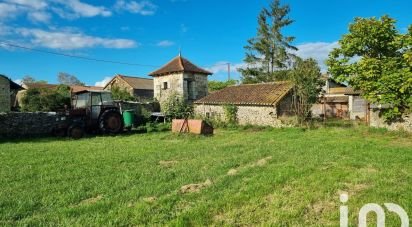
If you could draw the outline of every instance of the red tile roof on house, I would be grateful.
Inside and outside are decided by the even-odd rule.
[[[26,89],[34,88],[39,89],[57,89],[58,86],[60,86],[55,84],[39,83],[28,83],[23,85]],[[94,90],[103,90],[103,88],[102,87],[92,86],[73,85],[72,85],[68,87],[70,87],[72,92],[87,91]]]
[[[128,84],[131,88],[138,90],[154,90],[154,86],[153,79],[147,78],[135,77],[122,75],[118,74],[109,81],[104,87],[105,88],[111,84],[115,78],[118,78],[122,80]]]
[[[194,102],[196,104],[217,104],[219,105],[224,104],[247,105],[251,105],[272,106],[276,105],[285,95],[289,93],[293,87],[293,83],[286,81],[271,83],[259,84],[248,84],[236,86],[231,86],[211,94],[201,99]]]
[[[213,73],[199,67],[192,63],[188,60],[180,56],[178,56],[165,65],[159,69],[149,74],[151,76],[159,76],[167,74],[184,72],[195,73],[203,74],[208,75],[212,75]]]

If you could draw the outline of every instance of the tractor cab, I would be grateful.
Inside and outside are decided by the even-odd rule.
[[[72,94],[72,108],[67,113],[67,119],[63,125],[62,123],[60,128],[67,127],[67,134],[72,137],[79,138],[83,136],[84,131],[95,132],[99,131],[103,133],[116,134],[123,131],[123,118],[118,106],[115,104],[109,91],[96,91],[84,90]]]

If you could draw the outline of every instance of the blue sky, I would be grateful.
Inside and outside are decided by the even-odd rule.
[[[130,1],[123,0],[0,0],[0,40],[32,48],[93,58],[147,65],[161,66],[177,55],[180,47],[185,58],[216,73],[209,79],[216,80],[224,80],[227,76],[226,67],[222,63],[230,62],[232,66],[232,77],[239,78],[235,68],[241,67],[246,40],[254,36],[256,32],[256,19],[261,8],[269,4],[269,0],[137,0]],[[285,0],[281,2],[291,5],[291,17],[296,22],[284,31],[296,37],[295,45],[300,49],[298,54],[303,57],[315,57],[322,65],[329,51],[337,45],[337,40],[347,32],[348,25],[356,16],[365,17],[380,16],[387,14],[397,19],[398,30],[405,33],[408,25],[412,24],[412,1],[408,0],[397,1],[381,0],[347,0],[343,1],[323,0],[306,1],[302,0]],[[69,58],[16,49],[0,44],[0,74],[4,74],[16,81],[27,75],[55,84],[58,72],[65,72],[75,75],[82,81],[89,85],[102,84],[116,73],[144,77],[156,68],[110,64]]]

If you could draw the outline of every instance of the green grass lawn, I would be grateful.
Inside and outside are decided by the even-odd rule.
[[[339,195],[343,192],[349,192],[350,223],[357,224],[357,212],[364,204],[392,202],[401,205],[412,218],[412,136],[359,127],[355,128],[323,128],[312,130],[292,129],[236,130],[218,130],[213,137],[195,136],[180,136],[169,133],[160,133],[125,135],[114,137],[97,137],[77,140],[51,138],[0,142],[0,225],[85,225],[89,226],[120,225],[242,225],[324,226],[328,225],[339,226]],[[400,220],[387,211],[387,226],[399,226]]]

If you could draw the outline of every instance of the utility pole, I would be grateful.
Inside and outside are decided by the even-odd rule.
[[[230,81],[230,78],[231,74],[230,76],[231,67],[230,63],[227,63],[228,69],[228,81]]]

